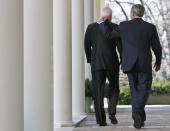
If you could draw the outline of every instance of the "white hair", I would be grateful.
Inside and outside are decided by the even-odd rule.
[[[107,7],[104,7],[101,12],[101,17],[107,17],[111,15],[112,15],[112,11],[111,8]]]

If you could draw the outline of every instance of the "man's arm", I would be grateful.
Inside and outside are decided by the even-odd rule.
[[[85,35],[84,44],[85,52],[87,60],[87,63],[91,63],[91,39],[90,41],[91,36],[89,27],[88,25]]]
[[[118,25],[115,29],[114,27],[113,30],[110,30],[109,23],[108,21],[105,21],[104,27],[103,25],[101,29],[103,33],[108,39],[117,39],[121,38],[121,35],[119,26]]]
[[[152,49],[155,55],[156,59],[156,61],[154,67],[156,72],[160,69],[162,57],[162,49],[159,38],[155,25],[154,27],[154,31],[152,37]]]

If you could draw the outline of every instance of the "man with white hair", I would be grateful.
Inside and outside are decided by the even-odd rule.
[[[84,45],[85,43],[85,51],[87,59],[87,62],[91,64],[92,79],[93,87],[93,94],[94,102],[95,114],[97,123],[101,126],[105,126],[107,125],[106,121],[106,117],[104,109],[104,105],[103,101],[104,93],[103,87],[107,78],[108,78],[109,84],[109,89],[107,95],[109,100],[108,103],[108,109],[109,117],[111,121],[112,124],[117,124],[118,122],[115,116],[116,114],[116,106],[118,101],[119,91],[119,59],[116,50],[117,46],[120,54],[120,48],[121,42],[120,44],[120,39],[108,39],[104,37],[100,29],[101,28],[103,27],[105,23],[101,19],[97,22],[95,22],[89,25],[86,31]],[[112,10],[108,7],[104,7],[101,13],[101,18],[108,17],[110,31],[118,25],[111,23],[112,15]]]

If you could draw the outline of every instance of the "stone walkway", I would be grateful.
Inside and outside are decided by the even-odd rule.
[[[119,122],[117,125],[112,125],[108,119],[107,117],[107,121],[108,125],[107,127],[99,127],[96,123],[95,119],[94,114],[88,115],[87,117],[78,127],[74,128],[66,128],[60,131],[67,131],[67,129],[73,131],[135,131],[138,129],[134,129],[132,125],[133,125],[133,122],[131,118],[131,107],[129,106],[124,106],[126,107],[119,106],[117,112],[117,118]],[[145,131],[170,131],[170,106],[147,106],[146,109],[147,117],[146,126],[140,130]]]

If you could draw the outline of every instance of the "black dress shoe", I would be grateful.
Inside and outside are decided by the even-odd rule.
[[[100,126],[107,126],[107,123],[105,122],[100,124],[98,125]]]
[[[145,126],[146,116],[145,110],[144,110],[140,113],[142,120],[142,125],[140,126],[144,127]]]
[[[145,125],[145,123],[143,121],[141,125],[143,128]]]
[[[142,119],[139,113],[134,113],[133,112],[132,117],[134,121],[134,126],[136,129],[140,129],[142,126],[142,122],[143,124]]]
[[[110,115],[109,117],[111,121],[112,124],[118,124],[118,122],[115,116],[116,115]]]

